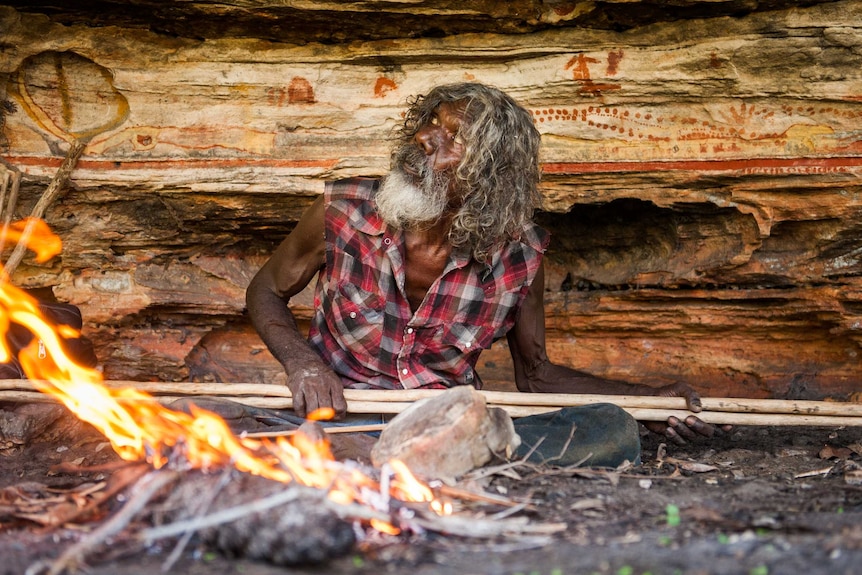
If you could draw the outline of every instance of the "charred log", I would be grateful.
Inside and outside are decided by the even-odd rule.
[[[243,473],[235,473],[223,488],[219,486],[220,475],[188,472],[164,502],[156,520],[158,524],[178,521],[199,515],[203,512],[210,516],[226,509],[245,506],[279,492],[294,490],[296,496],[285,504],[263,511],[245,513],[238,519],[200,530],[198,534],[202,542],[209,547],[231,557],[241,557],[282,565],[320,563],[347,554],[353,547],[356,540],[354,530],[350,523],[340,518],[323,504],[326,492],[290,484],[286,485],[272,480]],[[200,510],[202,494],[216,493],[212,503],[204,510]]]

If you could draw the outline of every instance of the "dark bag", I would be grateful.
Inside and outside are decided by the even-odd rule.
[[[26,379],[17,356],[21,350],[30,344],[34,336],[30,330],[19,324],[11,323],[10,328],[5,337],[13,358],[8,363],[0,363],[0,379]],[[79,308],[71,304],[56,302],[39,302],[39,308],[46,320],[56,325],[67,325],[80,332],[83,325],[83,318]],[[61,338],[62,348],[78,364],[87,367],[94,368],[98,362],[92,343],[89,339],[79,335],[75,338]]]
[[[560,466],[580,464],[585,466],[616,468],[627,461],[633,464],[641,464],[641,449],[639,427],[635,419],[621,408],[613,404],[602,403],[566,408],[552,412],[515,419],[514,426],[522,441],[514,459],[527,457],[531,463],[547,463]]]

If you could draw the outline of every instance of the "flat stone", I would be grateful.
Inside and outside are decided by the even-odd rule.
[[[510,417],[501,409],[487,407],[483,396],[470,386],[458,386],[436,397],[418,401],[395,417],[384,429],[371,453],[372,463],[378,467],[393,459],[401,460],[415,473],[428,479],[439,479],[450,482],[473,469],[480,467],[498,457],[509,457],[520,444],[520,439],[516,433]]]

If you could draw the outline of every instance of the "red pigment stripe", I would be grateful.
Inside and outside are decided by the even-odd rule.
[[[820,171],[835,171],[862,166],[862,157],[845,157],[815,158],[760,158],[716,160],[631,161],[608,162],[559,162],[542,164],[542,171],[547,174],[565,174],[668,171],[781,171],[786,170],[815,172]],[[338,164],[337,159],[304,160],[268,159],[255,158],[170,160],[99,160],[82,158],[76,165],[82,169],[104,170],[125,169],[220,168],[247,167],[299,168],[311,168],[332,169]],[[63,158],[57,157],[3,155],[3,159],[13,165],[59,167]]]
[[[83,158],[76,163],[77,168],[97,170],[130,169],[218,168],[251,167],[292,168],[318,168],[329,169],[337,166],[338,160],[297,160],[252,158],[244,159],[202,159],[180,160],[99,160]],[[3,159],[13,165],[49,167],[59,167],[64,159],[59,157],[19,156],[4,155]]]
[[[602,173],[625,172],[680,171],[761,171],[775,170],[777,172],[784,170],[812,171],[838,171],[842,169],[862,166],[862,157],[832,157],[828,158],[764,158],[713,160],[638,161],[547,163],[542,165],[543,173],[554,174]]]

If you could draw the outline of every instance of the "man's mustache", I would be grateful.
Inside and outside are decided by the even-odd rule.
[[[432,169],[428,157],[421,148],[414,144],[404,143],[396,151],[393,168],[403,170],[409,175],[422,179],[428,176]]]

